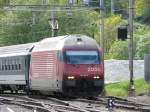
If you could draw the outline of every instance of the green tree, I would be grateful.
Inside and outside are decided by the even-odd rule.
[[[116,41],[117,35],[117,31],[118,25],[119,27],[122,22],[121,16],[114,16],[116,15],[109,17],[105,19],[105,30],[104,28],[105,32],[105,51],[108,52],[109,52],[110,49],[112,44]]]
[[[150,0],[144,0],[144,16],[146,17],[150,17],[150,12],[149,14],[150,10]]]
[[[144,10],[144,0],[135,0],[135,8],[136,14],[137,16],[141,16],[143,14]]]
[[[11,0],[0,0],[0,5],[9,5],[10,1]]]

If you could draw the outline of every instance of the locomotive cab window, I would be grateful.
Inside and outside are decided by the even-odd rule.
[[[65,55],[66,61],[66,63],[69,64],[99,64],[100,63],[99,52],[97,51],[66,51],[66,57]]]

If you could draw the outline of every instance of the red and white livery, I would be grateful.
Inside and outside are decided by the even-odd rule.
[[[26,92],[38,91],[45,94],[57,93],[61,93],[67,95],[74,96],[79,95],[94,96],[98,95],[102,92],[104,85],[104,77],[103,64],[101,60],[101,51],[97,44],[95,40],[87,36],[77,34],[79,35],[69,35],[50,38],[47,38],[35,43],[26,44],[2,47],[0,49],[0,74],[1,78],[0,83],[0,89],[1,91],[9,89],[13,91],[17,91],[23,89],[28,91]]]

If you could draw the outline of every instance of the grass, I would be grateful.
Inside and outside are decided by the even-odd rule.
[[[106,94],[108,95],[122,97],[127,97],[128,95],[128,93],[129,81],[125,81],[123,82],[111,84],[109,84],[105,86]],[[135,80],[134,85],[135,85],[136,95],[138,95],[143,94],[146,90],[150,90],[150,83],[148,84],[149,83],[145,83],[144,79],[137,79],[139,80]]]

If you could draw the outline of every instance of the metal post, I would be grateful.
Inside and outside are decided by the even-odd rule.
[[[104,65],[104,1],[102,0],[100,0],[100,44],[102,51],[101,58]]]
[[[33,11],[32,14],[32,25],[35,25],[36,23],[36,12]]]
[[[103,66],[103,73],[104,71],[104,1],[103,0],[99,0],[100,10],[100,46],[102,51],[101,54],[101,58]],[[105,90],[104,88],[102,95],[105,95]]]
[[[52,6],[51,19],[51,27],[52,33],[52,37],[56,37],[57,36],[58,28],[58,22],[55,16],[56,16],[56,12],[54,11],[55,9],[54,4],[54,0],[52,0]]]
[[[111,13],[113,16],[114,12],[114,0],[111,0]]]
[[[130,77],[129,92],[129,96],[131,96],[135,95],[134,81],[133,68],[133,26],[134,12],[134,0],[129,0],[129,33],[130,37],[129,42],[129,65]]]

